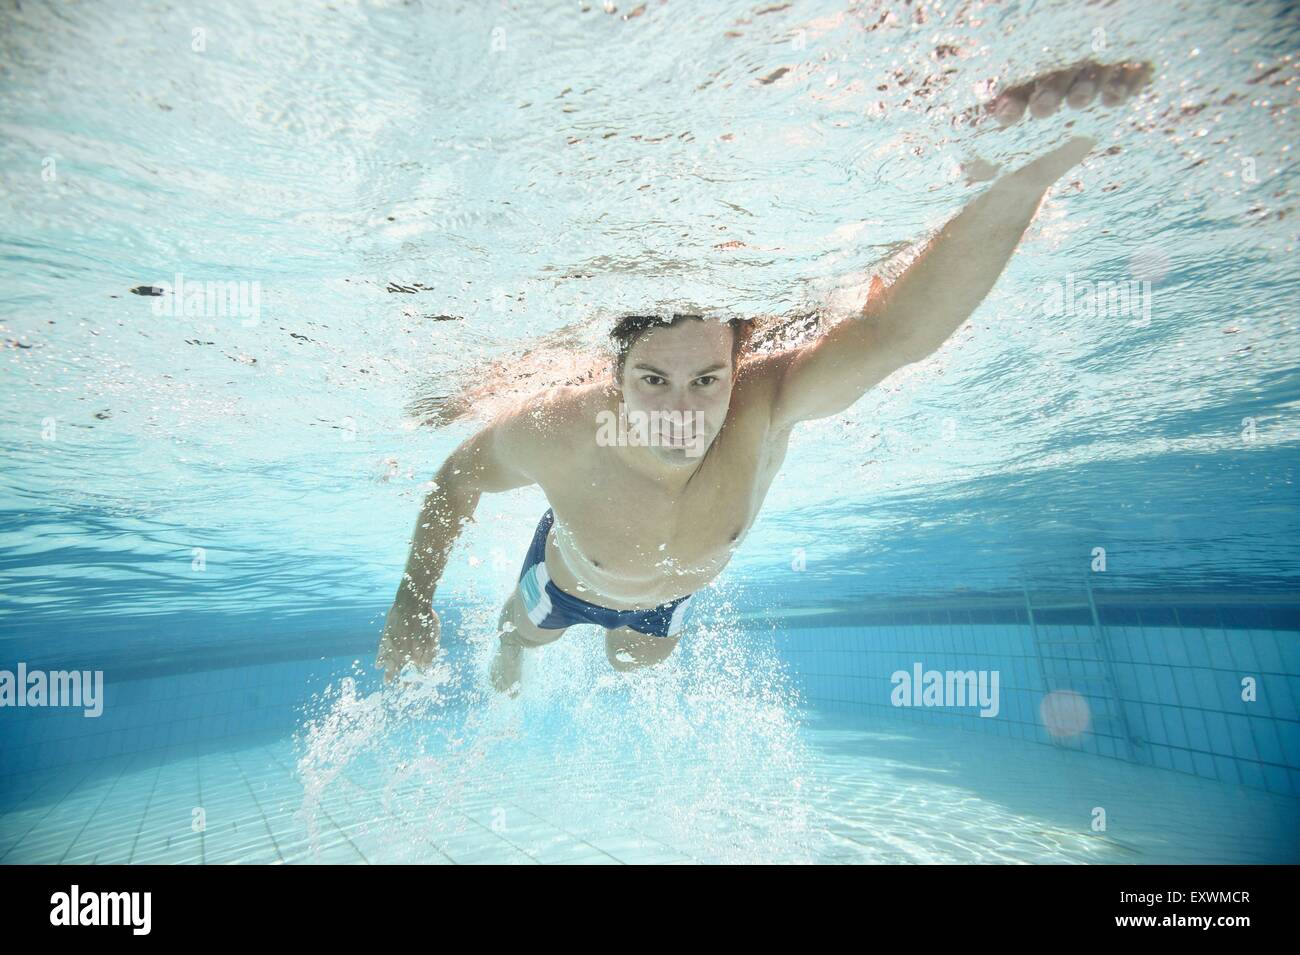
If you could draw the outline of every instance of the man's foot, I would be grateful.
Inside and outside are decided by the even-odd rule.
[[[508,692],[511,697],[518,697],[522,668],[523,649],[517,645],[502,640],[491,665],[490,676],[493,687],[499,692]]]
[[[1036,119],[1053,115],[1064,102],[1074,109],[1085,109],[1100,95],[1101,105],[1108,107],[1117,106],[1149,84],[1154,70],[1152,63],[1127,62],[1107,65],[1088,60],[1068,68],[1044,73],[1028,81],[1007,88],[985,107],[1004,128],[1019,121],[1027,110]]]

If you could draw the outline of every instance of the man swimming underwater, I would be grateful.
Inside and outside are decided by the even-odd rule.
[[[775,354],[746,355],[747,322],[716,322],[694,315],[622,318],[612,333],[618,349],[612,380],[550,390],[517,410],[501,414],[447,457],[420,512],[402,582],[386,620],[376,661],[390,681],[407,662],[428,667],[436,652],[440,624],[430,602],[462,525],[473,518],[480,495],[538,484],[551,504],[537,527],[516,587],[502,609],[491,679],[496,690],[517,693],[524,650],[555,641],[573,624],[604,627],[607,658],[620,671],[664,661],[678,643],[694,593],[719,575],[756,517],[798,423],[841,413],[895,370],[928,357],[960,327],[993,287],[1051,185],[1090,151],[1094,142],[1079,136],[1000,179],[952,219],[888,289],[873,290],[860,314],[836,325],[807,345]],[[1122,102],[1150,79],[1150,66],[1129,63],[1111,67],[1088,63],[1007,90],[987,108],[1005,126],[1027,111],[1041,118],[1064,102],[1081,109],[1099,94],[1105,106]],[[630,439],[609,439],[610,421],[649,422]]]

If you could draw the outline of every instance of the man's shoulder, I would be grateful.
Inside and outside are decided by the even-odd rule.
[[[746,384],[753,388],[768,388],[774,386],[779,380],[789,362],[798,349],[785,349],[787,350],[749,355],[742,361],[737,379],[737,385]]]
[[[598,423],[598,413],[609,405],[609,386],[604,384],[561,385],[538,393],[520,402],[506,414],[508,432],[511,443],[548,456],[571,453],[585,443],[590,444]]]
[[[738,372],[733,392],[733,403],[737,403],[751,413],[770,419],[778,397],[782,377],[794,354],[794,349],[778,352],[751,355],[743,361]]]

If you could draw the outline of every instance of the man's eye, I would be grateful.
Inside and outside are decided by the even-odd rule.
[[[711,384],[717,380],[717,376],[709,375],[705,375],[696,380],[697,384],[701,383],[705,385]]]
[[[645,375],[642,379],[652,386],[663,382],[665,380],[661,377],[656,375]]]

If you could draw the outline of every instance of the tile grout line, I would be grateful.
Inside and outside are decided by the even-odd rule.
[[[354,844],[349,836],[321,804],[320,810],[327,820],[332,824],[347,843],[357,854],[364,864],[371,864],[365,854]],[[293,774],[273,752],[268,749],[268,757],[279,766],[289,778],[293,779]]]
[[[143,833],[149,810],[156,792],[158,782],[165,764],[160,763],[154,775],[141,817],[139,825],[128,856],[128,864],[132,864],[139,844],[140,837]]]
[[[232,751],[231,757],[245,785],[262,821],[277,857],[282,864],[286,862],[284,855],[280,848],[265,812],[253,789],[252,784],[239,761],[237,755]]]
[[[63,864],[76,845],[77,840],[81,837],[95,817],[107,802],[113,791],[125,776],[127,768],[135,762],[133,757],[125,760],[121,770],[108,786],[104,795],[91,813],[56,864]]]
[[[12,852],[18,848],[36,829],[43,822],[69,797],[71,793],[81,787],[94,771],[95,767],[92,766],[86,770],[86,774],[76,783],[67,788],[57,802],[53,803],[47,811],[2,855],[0,855],[0,864]]]

